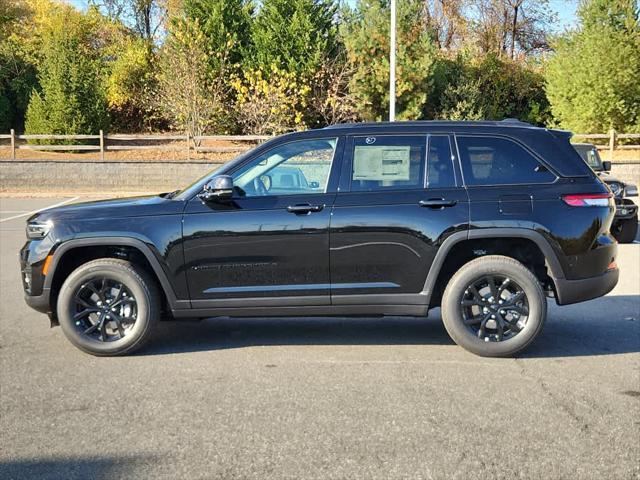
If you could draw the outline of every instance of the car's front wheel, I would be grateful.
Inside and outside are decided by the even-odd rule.
[[[108,258],[103,258],[83,264],[70,274],[62,286],[58,296],[57,307],[58,320],[66,337],[78,348],[90,354],[100,356],[112,356],[128,354],[142,347],[149,339],[154,328],[160,317],[160,296],[155,281],[142,269],[124,260]]]
[[[442,316],[445,327],[452,339],[460,346],[478,355],[491,357],[510,356],[524,349],[534,340],[541,330],[546,318],[547,307],[545,295],[540,284],[534,274],[521,263],[510,257],[493,255],[478,258],[467,263],[452,277],[447,286],[442,301]]]

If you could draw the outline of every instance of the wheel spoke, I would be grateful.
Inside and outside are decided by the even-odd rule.
[[[123,325],[123,319],[119,316],[112,313],[111,317],[114,321],[116,324],[120,338],[123,338],[125,335],[125,333]]]
[[[136,301],[134,297],[122,297],[121,299],[116,302],[111,303],[110,305],[112,308],[128,303],[136,303]]]
[[[101,326],[102,322],[103,322],[104,314],[101,313],[98,319],[95,324],[85,330],[84,329],[84,334],[87,335],[92,333]]]
[[[498,296],[498,292],[495,283],[495,278],[492,276],[487,276],[486,279],[488,283],[492,297],[497,300]]]
[[[498,341],[502,341],[504,336],[504,328],[505,322],[502,316],[498,313],[496,313],[497,333],[497,339]]]
[[[464,319],[464,323],[467,325],[475,325],[481,323],[481,322],[484,317],[483,315],[478,315],[471,318]]]
[[[496,298],[500,298],[501,295],[507,287],[511,281],[509,278],[505,278],[505,279],[502,283],[498,289],[498,297]]]
[[[482,319],[478,333],[478,337],[480,338],[484,338],[485,334],[486,324],[490,317],[490,314],[486,314]]]
[[[86,300],[79,296],[79,293],[77,293],[74,298],[74,300],[82,306],[86,308],[94,308],[95,306],[96,305],[92,305],[86,301]]]
[[[516,305],[512,305],[507,308],[511,311],[514,311],[520,314],[521,315],[525,315],[525,316],[529,314],[528,310],[529,309],[524,306]]]
[[[85,285],[90,291],[96,295],[101,302],[104,302],[104,298],[101,293],[93,284],[93,282],[90,282]]]
[[[81,320],[79,319],[83,318],[92,313],[96,313],[100,310],[94,307],[89,307],[82,311],[75,314],[73,318],[74,321]]]
[[[514,294],[511,298],[508,299],[505,303],[506,306],[513,306],[520,300],[525,297],[525,295],[524,291],[518,291],[518,292]]]
[[[113,297],[111,305],[113,306],[114,303],[120,300],[121,297],[124,290],[124,286],[121,282],[119,285],[118,283],[118,289],[115,296]]]
[[[104,315],[100,324],[99,328],[102,341],[106,341],[107,337],[106,326],[107,322],[105,321],[106,317],[106,315]]]
[[[468,288],[468,289],[472,294],[475,300],[476,299],[478,303],[478,304],[482,303],[483,298],[480,294],[475,285],[470,285]]]

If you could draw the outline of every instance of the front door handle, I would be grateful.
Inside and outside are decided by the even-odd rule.
[[[458,200],[446,200],[442,198],[435,198],[433,199],[423,200],[419,201],[419,205],[422,207],[437,209],[456,206]]]
[[[324,209],[324,204],[320,205],[300,204],[295,205],[287,206],[287,211],[291,213],[300,214],[304,214],[314,212],[318,212]]]

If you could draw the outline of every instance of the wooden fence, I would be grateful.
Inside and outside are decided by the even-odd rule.
[[[14,129],[8,134],[0,134],[0,140],[9,140],[9,144],[0,144],[0,149],[10,149],[10,159],[16,160],[16,150],[57,151],[71,152],[82,151],[99,152],[100,161],[105,161],[105,152],[123,150],[183,151],[187,161],[194,153],[222,153],[241,152],[250,148],[254,144],[269,139],[269,136],[247,135],[205,135],[199,136],[151,134],[121,134],[105,135],[101,129],[99,135],[50,135],[44,134],[16,135]],[[640,139],[640,134],[619,134],[614,129],[606,134],[575,134],[574,138],[583,140],[594,140],[598,141],[607,140],[606,144],[597,145],[598,149],[609,151],[612,156],[615,149],[640,149],[640,144],[621,144],[619,140],[627,140]],[[21,140],[67,140],[74,141],[78,140],[95,142],[95,144],[36,144],[20,143]],[[207,141],[222,141],[240,143],[232,146],[208,146],[201,144]],[[139,141],[160,142],[171,142],[171,145],[127,145],[126,142],[141,142]],[[174,145],[177,141],[182,145]]]
[[[253,144],[264,141],[272,137],[255,135],[204,135],[200,136],[152,134],[121,134],[105,135],[101,129],[99,135],[59,135],[41,134],[19,135],[12,129],[9,134],[0,134],[0,140],[10,140],[8,145],[0,144],[0,149],[10,149],[10,158],[15,161],[17,150],[57,151],[72,152],[86,151],[99,152],[101,162],[105,160],[105,151],[134,150],[184,151],[187,161],[193,153],[223,153],[247,151]],[[45,140],[92,141],[97,144],[20,144],[18,140]],[[121,143],[144,141],[182,143],[182,145],[127,145]],[[241,145],[225,146],[211,146],[201,145],[207,141],[218,141],[237,142]]]

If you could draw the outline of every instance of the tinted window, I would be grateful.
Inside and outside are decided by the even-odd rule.
[[[326,191],[337,139],[315,139],[287,143],[276,147],[261,155],[233,174],[234,186],[241,196],[286,195],[313,193],[322,193]]]
[[[463,169],[465,184],[471,185],[518,184],[543,183],[552,182],[556,176],[549,171],[531,154],[521,146],[511,140],[493,137],[471,137],[457,136],[456,138]]]
[[[448,135],[438,135],[429,137],[429,152],[427,162],[427,184],[428,188],[446,188],[456,186],[451,148]]]
[[[426,145],[426,137],[420,136],[367,136],[367,137],[354,137],[353,164],[351,190],[356,191],[387,190],[424,188],[424,164]]]

